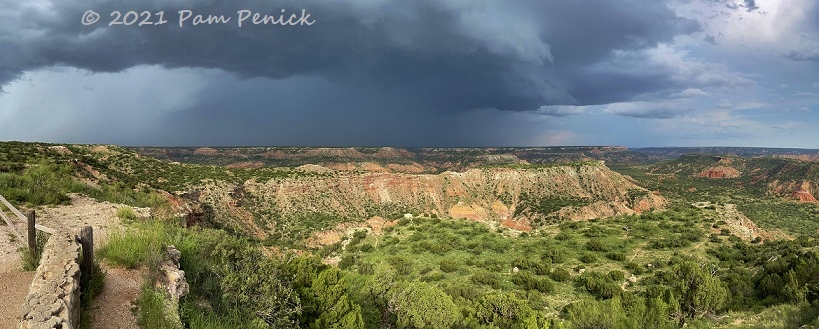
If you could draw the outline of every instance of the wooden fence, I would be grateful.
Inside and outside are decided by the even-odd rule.
[[[0,196],[0,203],[4,204],[17,218],[27,224],[27,239],[29,251],[31,254],[32,258],[36,258],[37,249],[36,240],[36,231],[39,230],[52,235],[58,231],[36,223],[36,216],[34,210],[30,211],[27,216],[25,215],[17,209],[2,196]],[[14,222],[0,208],[0,216],[18,240],[16,241],[25,241],[22,234],[18,230]]]

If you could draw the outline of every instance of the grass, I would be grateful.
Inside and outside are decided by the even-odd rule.
[[[81,279],[80,296],[81,300],[80,311],[79,327],[84,329],[93,327],[93,319],[89,313],[91,305],[95,297],[103,290],[105,283],[106,271],[105,273],[96,261],[94,263],[94,273],[91,277],[86,276]]]
[[[107,244],[98,250],[98,255],[112,264],[129,268],[143,267],[149,270],[137,304],[138,321],[141,328],[178,328],[180,324],[172,320],[174,316],[167,311],[166,300],[163,292],[155,289],[153,285],[160,261],[164,256],[164,246],[173,245],[182,253],[181,264],[190,287],[190,293],[180,301],[179,315],[187,328],[268,328],[248,318],[246,314],[230,309],[226,313],[223,306],[218,313],[209,307],[203,306],[217,303],[221,294],[220,278],[211,272],[214,260],[215,247],[226,241],[233,241],[238,239],[222,231],[205,229],[182,229],[167,222],[156,220],[132,223],[129,228],[111,233]],[[226,251],[234,248],[224,247]]]
[[[131,206],[125,206],[120,208],[119,208],[116,213],[116,217],[124,221],[134,221],[138,219],[138,217]]]
[[[137,301],[138,315],[138,325],[142,328],[157,328],[170,329],[181,328],[181,324],[173,320],[171,316],[166,311],[166,301],[163,292],[157,290],[147,283],[142,288],[140,297]]]
[[[164,246],[167,245],[170,238],[166,230],[168,225],[160,221],[149,221],[135,224],[133,229],[122,230],[111,233],[107,244],[98,250],[99,256],[113,264],[121,266],[130,269],[142,266],[155,269],[162,256]]]
[[[185,321],[187,328],[194,329],[233,329],[238,328],[255,329],[266,329],[270,327],[262,321],[248,321],[247,317],[239,313],[223,314],[218,314],[207,308],[197,306],[195,301],[191,299],[183,299],[180,312],[182,317]]]
[[[784,304],[770,307],[760,311],[738,312],[730,313],[722,325],[717,328],[732,329],[748,328],[753,329],[762,329],[819,328],[819,308],[815,305],[804,303],[798,305]]]
[[[48,235],[45,233],[38,230],[36,234],[35,245],[35,252],[33,257],[28,247],[22,247],[18,250],[20,253],[22,265],[24,271],[35,271],[39,265],[42,255],[44,247],[48,239]]]

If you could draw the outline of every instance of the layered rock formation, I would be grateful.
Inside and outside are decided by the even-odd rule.
[[[383,214],[380,210],[388,208],[455,218],[465,218],[480,221],[494,221],[515,229],[530,230],[533,219],[549,215],[567,219],[586,219],[613,216],[663,208],[665,199],[636,185],[626,177],[612,171],[600,162],[526,169],[496,168],[470,170],[463,172],[447,172],[440,174],[361,173],[335,172],[331,175],[319,177],[277,178],[265,182],[247,181],[241,188],[243,201],[235,201],[235,188],[212,183],[197,194],[199,201],[212,205],[220,218],[250,218],[242,223],[248,231],[259,231],[258,217],[274,219],[314,213],[320,213],[355,220],[361,220]],[[587,205],[566,207],[549,214],[539,213],[524,206],[522,196],[532,199],[572,197],[590,201]],[[636,197],[630,197],[628,192],[643,191]]]
[[[726,166],[714,166],[716,167],[711,167],[704,170],[697,175],[697,177],[716,178],[735,178],[740,176],[740,171],[735,168]]]
[[[797,181],[781,182],[776,180],[769,184],[769,187],[772,193],[779,195],[788,194],[791,199],[804,202],[817,202],[814,195],[817,191],[817,184],[811,181]]]

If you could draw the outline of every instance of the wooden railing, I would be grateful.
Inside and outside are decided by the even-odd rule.
[[[54,234],[58,231],[42,225],[36,224],[36,218],[35,211],[31,210],[27,216],[25,215],[17,209],[2,196],[0,196],[0,203],[4,204],[8,209],[22,221],[27,224],[27,233],[28,247],[32,257],[35,258],[36,252],[36,231],[39,230],[50,234]],[[24,241],[22,234],[18,231],[16,226],[12,220],[0,209],[0,215],[12,232],[18,239],[18,241]]]

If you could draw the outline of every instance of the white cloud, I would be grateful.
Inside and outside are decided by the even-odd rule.
[[[610,104],[603,109],[602,113],[638,118],[666,119],[678,116],[692,109],[691,105],[683,102],[663,101],[655,102],[641,101],[639,102],[618,103]]]
[[[539,114],[551,116],[557,116],[562,117],[572,115],[576,115],[584,113],[588,107],[586,106],[565,106],[562,105],[558,106],[541,106],[534,114]]]
[[[732,103],[726,99],[721,99],[716,106],[717,108],[722,109],[730,109],[734,107]]]
[[[739,104],[733,107],[733,109],[740,110],[745,110],[762,109],[771,107],[771,105],[767,103],[763,102],[755,101],[749,101],[747,102],[739,103]]]
[[[698,88],[689,88],[682,91],[674,93],[669,96],[672,98],[685,98],[700,97],[707,96],[710,94]]]
[[[599,68],[615,71],[640,67],[643,72],[655,72],[669,75],[671,81],[692,89],[713,91],[730,90],[740,87],[747,87],[756,85],[752,74],[741,73],[733,71],[726,65],[718,62],[707,61],[691,57],[688,50],[678,49],[674,45],[661,44],[654,48],[635,51],[627,51],[617,50],[613,52],[615,59]]]
[[[656,126],[656,132],[661,135],[679,138],[691,138],[717,140],[729,138],[746,138],[770,136],[780,134],[783,129],[794,129],[800,127],[802,123],[793,121],[771,122],[762,122],[749,119],[744,116],[735,114],[728,110],[714,110],[716,111],[700,112],[682,115],[673,119],[663,120],[658,120]]]

